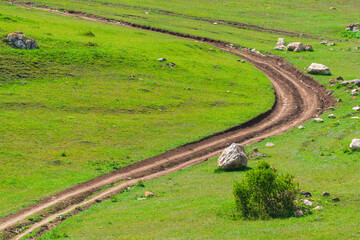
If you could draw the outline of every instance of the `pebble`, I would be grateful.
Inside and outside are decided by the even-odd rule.
[[[319,118],[315,118],[314,120],[313,118],[313,121],[318,122],[323,122],[323,119]]]
[[[337,117],[333,114],[331,114],[327,117],[331,118],[335,118]]]
[[[333,197],[332,200],[332,201],[337,202],[341,200],[337,197]]]
[[[310,201],[306,199],[305,198],[304,203],[307,207],[308,206],[312,207],[313,205],[314,204]]]
[[[270,142],[267,142],[265,146],[268,147],[272,147],[276,145]]]
[[[322,206],[318,206],[313,209],[315,210],[323,210],[323,207]]]
[[[323,191],[322,196],[330,196],[330,193],[328,192],[324,192]]]
[[[305,126],[300,125],[299,127],[298,125],[298,129],[300,129],[300,130],[305,128],[303,127]]]

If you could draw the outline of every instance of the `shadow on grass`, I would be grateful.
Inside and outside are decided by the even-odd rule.
[[[214,170],[214,173],[218,173],[231,172],[244,172],[252,169],[251,167],[247,167],[231,170],[225,170],[221,168],[218,167],[218,168]]]

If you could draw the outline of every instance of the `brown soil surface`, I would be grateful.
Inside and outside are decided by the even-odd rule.
[[[200,163],[220,154],[223,149],[235,141],[244,145],[259,141],[269,137],[283,133],[289,129],[298,125],[321,113],[329,106],[334,105],[334,99],[324,86],[319,83],[314,79],[288,63],[281,57],[251,53],[248,49],[241,49],[230,43],[212,39],[180,33],[133,23],[119,22],[102,17],[75,11],[67,12],[40,7],[32,7],[34,8],[52,12],[59,14],[77,17],[94,21],[158,32],[206,43],[240,57],[252,64],[267,75],[274,87],[276,97],[276,101],[272,109],[247,122],[192,143],[174,149],[159,155],[133,164],[118,170],[77,185],[52,196],[48,197],[33,205],[0,219],[0,229],[6,239],[19,239],[34,230],[40,228],[39,234],[42,234],[58,224],[63,220],[70,216],[57,218],[57,216],[70,213],[76,215],[80,208],[85,209],[96,203],[107,199],[111,196],[118,193],[123,189],[136,183],[140,180],[144,181],[162,176]],[[26,222],[27,218],[35,214],[40,215],[44,218],[38,222]],[[93,193],[105,186],[114,184],[122,182],[95,194]],[[12,2],[15,4],[32,8],[31,4]],[[21,230],[18,226],[28,226],[27,230]],[[57,210],[49,211],[51,207]]]

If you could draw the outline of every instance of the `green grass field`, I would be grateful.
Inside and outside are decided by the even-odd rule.
[[[154,155],[181,144],[237,124],[269,108],[273,101],[272,90],[267,79],[250,65],[237,63],[235,57],[217,50],[211,51],[209,46],[164,35],[85,21],[17,7],[1,3],[1,34],[22,30],[38,40],[41,49],[34,51],[17,51],[0,44],[1,68],[7,69],[1,76],[1,124],[2,140],[0,144],[1,174],[1,216],[6,214],[47,195],[130,163]],[[293,129],[284,134],[246,148],[249,153],[255,145],[267,155],[266,159],[280,171],[292,173],[303,189],[312,192],[313,198],[325,208],[307,217],[265,221],[247,221],[235,218],[231,193],[233,180],[244,178],[245,172],[216,173],[216,158],[194,167],[145,183],[145,188],[136,187],[65,221],[61,225],[44,235],[42,239],[298,239],[348,239],[360,237],[358,216],[360,184],[359,152],[349,152],[348,147],[352,138],[360,138],[359,119],[350,119],[360,115],[350,109],[359,103],[358,96],[354,99],[341,87],[329,87],[337,98],[343,98],[334,111],[324,113],[324,124],[307,122],[304,130]],[[359,22],[359,1],[324,0],[320,1],[236,1],[167,1],[105,1],[113,5],[103,5],[104,1],[63,1],[35,0],[40,5],[82,11],[99,15],[227,41],[282,56],[302,70],[314,61],[329,66],[335,78],[340,75],[347,80],[359,78],[360,60],[359,40],[343,38],[342,31],[348,23]],[[315,52],[287,53],[272,50],[279,35],[254,31],[200,21],[204,19],[219,19],[242,22],[277,29],[307,33],[319,37],[338,39],[334,47],[320,45],[320,40],[303,39],[299,41],[313,45]],[[175,68],[163,67],[155,60],[162,56],[177,64]],[[320,195],[324,190],[341,199],[337,204]],[[137,200],[148,189],[159,195],[143,201]],[[329,76],[315,76],[322,84],[328,84]],[[264,146],[268,140],[276,144],[272,149]],[[164,15],[160,10],[171,11],[179,15]],[[84,46],[89,42],[96,42],[98,47]],[[295,41],[299,39],[285,36],[286,42]],[[327,119],[329,113],[335,113],[336,119]],[[254,167],[258,161],[250,160],[249,167]],[[84,36],[89,31],[95,33],[95,37]]]
[[[247,63],[239,63],[236,57],[203,44],[164,35],[66,17],[40,11],[29,10],[1,3],[0,18],[2,36],[20,29],[30,37],[37,39],[40,49],[30,51],[13,49],[1,42],[0,47],[1,70],[0,79],[1,110],[0,175],[0,216],[10,213],[43,197],[97,176],[160,153],[180,145],[228,128],[247,120],[270,108],[274,100],[272,87],[266,76]],[[162,63],[156,60],[165,56],[169,61]],[[173,68],[166,66],[170,61],[177,65]],[[88,42],[95,43],[99,46],[88,46]],[[95,36],[86,36],[91,31]]]

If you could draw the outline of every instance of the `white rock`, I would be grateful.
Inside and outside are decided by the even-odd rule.
[[[337,117],[333,114],[331,114],[327,117],[331,118],[335,118]]]
[[[306,199],[305,198],[304,203],[307,207],[308,206],[312,207],[313,205],[314,204],[310,201]]]
[[[360,110],[360,107],[358,106],[352,108],[353,110],[358,111]]]
[[[360,139],[353,139],[349,147],[350,147],[351,150],[355,150],[360,149]]]
[[[290,51],[304,51],[305,49],[304,45],[300,42],[291,42],[293,43],[290,43],[287,45],[287,49]]]
[[[318,122],[323,122],[323,119],[319,118],[314,118],[313,121]]]
[[[283,38],[278,38],[278,40],[276,46],[285,46],[285,39]]]
[[[299,127],[298,125],[298,129],[300,129],[300,130],[305,128],[303,127],[305,126],[300,125]]]
[[[268,147],[272,147],[276,145],[270,142],[267,142],[265,146]]]
[[[351,117],[351,119],[360,119],[360,118],[356,116],[357,117]]]
[[[325,75],[329,75],[331,74],[330,69],[326,66],[322,64],[314,63],[313,63],[308,67],[307,72],[313,74]]]
[[[318,206],[313,209],[315,210],[323,210],[323,207],[322,206]]]
[[[279,45],[281,46],[277,46],[273,49],[276,50],[282,50],[283,51],[287,49],[288,48],[284,45]]]
[[[218,166],[219,167],[225,170],[233,170],[241,168],[248,166],[247,165],[248,160],[243,146],[239,144],[236,143],[232,143],[228,148],[224,149],[217,162]]]

